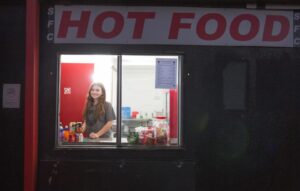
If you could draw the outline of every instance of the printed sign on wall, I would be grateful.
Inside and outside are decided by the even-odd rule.
[[[175,89],[177,84],[177,60],[175,59],[170,59],[158,58],[160,59],[156,59],[155,84],[155,88],[168,89]]]
[[[3,84],[3,103],[2,101],[3,108],[19,108],[20,106],[20,98],[21,84]]]

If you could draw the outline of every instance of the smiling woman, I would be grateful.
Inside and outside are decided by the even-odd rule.
[[[82,129],[83,132],[86,132],[86,136],[89,138],[93,139],[101,137],[111,137],[111,133],[110,129],[112,128],[112,121],[116,119],[115,113],[110,103],[106,101],[106,93],[104,86],[100,83],[93,83],[90,87],[87,98],[85,108],[83,115],[84,121]]]

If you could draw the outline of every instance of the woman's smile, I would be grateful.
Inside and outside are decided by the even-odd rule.
[[[90,93],[92,98],[95,99],[99,98],[102,94],[102,90],[101,87],[97,86],[93,86]]]

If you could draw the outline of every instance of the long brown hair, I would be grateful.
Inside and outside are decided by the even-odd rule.
[[[96,110],[94,112],[95,118],[98,119],[99,119],[99,117],[105,114],[105,107],[106,95],[106,91],[103,84],[98,82],[95,82],[90,85],[88,93],[84,110],[83,114],[83,118],[86,119],[87,119],[88,111],[90,107],[94,105],[94,100],[91,96],[91,91],[94,86],[96,86],[100,87],[102,91],[102,95],[98,98],[96,106]]]

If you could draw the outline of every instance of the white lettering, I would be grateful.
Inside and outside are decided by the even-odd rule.
[[[54,21],[52,20],[48,20],[47,28],[48,27],[49,28],[54,25]]]
[[[295,13],[294,16],[294,20],[300,20],[300,13]]]
[[[300,45],[300,38],[295,38],[294,41],[294,45]]]
[[[300,25],[296,25],[295,27],[294,25],[294,32],[298,32],[296,31],[300,30]]]
[[[48,15],[54,15],[54,8],[52,7],[51,6],[48,10]]]
[[[48,33],[46,38],[47,38],[48,41],[52,41],[54,38],[54,34],[52,33]]]

